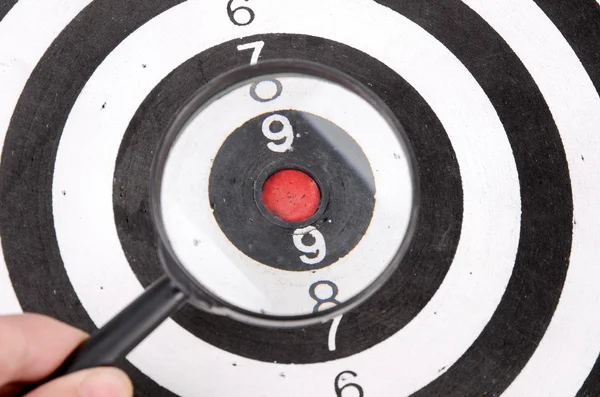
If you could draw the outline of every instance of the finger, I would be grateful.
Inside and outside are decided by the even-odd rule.
[[[87,334],[80,330],[48,317],[37,314],[24,314],[22,315],[0,316],[0,385],[16,382],[33,382],[41,379],[51,374],[77,346],[87,338]]]
[[[28,397],[54,397],[58,396],[65,397],[129,397],[133,396],[133,387],[130,380],[124,372],[115,368],[104,367],[84,370],[62,377],[56,379],[39,387],[25,396]]]

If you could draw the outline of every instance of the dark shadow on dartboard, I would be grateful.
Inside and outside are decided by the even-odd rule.
[[[262,35],[220,44],[194,57],[181,65],[168,76],[148,95],[134,116],[123,139],[117,160],[114,184],[114,208],[119,237],[128,260],[141,283],[146,287],[163,273],[156,251],[156,242],[148,208],[149,170],[157,144],[174,113],[195,90],[224,71],[248,63],[249,55],[237,50],[239,44],[262,40],[268,43],[261,52],[261,59],[294,58],[316,61],[339,69],[368,85],[389,106],[406,129],[417,158],[421,185],[420,217],[413,243],[407,256],[389,282],[365,304],[342,318],[337,334],[336,351],[328,351],[329,323],[298,330],[271,330],[244,325],[226,318],[207,314],[187,305],[174,316],[174,320],[198,337],[220,348],[242,356],[270,362],[291,363],[321,362],[358,353],[395,334],[419,313],[438,289],[452,262],[460,234],[463,209],[463,200],[459,169],[452,146],[441,124],[424,100],[408,83],[381,62],[351,47],[321,38],[291,35]]]

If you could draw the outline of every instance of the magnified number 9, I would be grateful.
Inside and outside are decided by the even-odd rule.
[[[294,137],[294,131],[288,118],[279,114],[274,114],[264,119],[262,126],[262,134],[268,139],[272,141],[284,141],[279,143],[274,142],[270,142],[266,145],[271,151],[281,153],[291,149]],[[282,127],[280,131],[276,132],[272,132],[271,129],[273,123],[281,124]]]
[[[321,232],[317,230],[314,226],[309,226],[307,227],[295,230],[293,236],[293,241],[296,248],[301,252],[307,254],[316,254],[316,256],[310,257],[306,255],[302,255],[299,257],[302,262],[306,264],[312,265],[320,263],[326,257],[326,246],[324,237]],[[303,238],[307,235],[309,235],[314,239],[314,243],[311,245],[307,245],[303,242]]]

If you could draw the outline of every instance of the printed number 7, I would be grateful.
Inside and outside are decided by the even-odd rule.
[[[250,63],[252,65],[256,64],[260,55],[260,53],[265,45],[264,41],[258,41],[254,42],[244,44],[241,44],[237,46],[238,51],[248,50],[251,49],[253,50]]]

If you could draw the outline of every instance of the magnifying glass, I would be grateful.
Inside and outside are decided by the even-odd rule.
[[[363,84],[341,72],[319,64],[296,60],[277,60],[245,66],[220,76],[200,89],[174,117],[157,152],[151,176],[151,209],[165,275],[75,350],[50,379],[86,368],[113,364],[123,358],[174,311],[187,302],[204,311],[261,327],[303,327],[328,321],[356,307],[377,291],[397,268],[413,236],[417,216],[418,190],[415,159],[403,128],[385,104]]]

